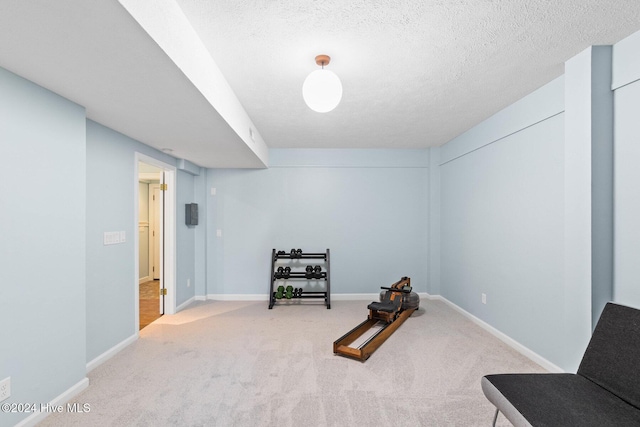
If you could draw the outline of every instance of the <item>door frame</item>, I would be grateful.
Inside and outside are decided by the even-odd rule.
[[[176,310],[176,171],[176,167],[154,158],[135,151],[134,158],[134,225],[136,230],[139,219],[139,189],[138,185],[139,175],[139,161],[158,167],[164,171],[164,181],[167,185],[167,189],[164,194],[165,198],[164,209],[164,229],[160,241],[160,251],[165,255],[160,263],[160,275],[162,283],[167,292],[164,302],[165,314],[175,314]],[[135,332],[139,333],[139,257],[139,233],[134,233],[135,260],[134,277],[134,300],[135,304],[134,312]]]

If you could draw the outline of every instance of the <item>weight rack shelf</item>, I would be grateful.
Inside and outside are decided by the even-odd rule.
[[[272,309],[274,305],[278,302],[276,287],[276,281],[303,280],[324,280],[326,283],[324,291],[303,291],[301,288],[287,300],[300,298],[305,299],[323,299],[327,309],[330,309],[330,250],[328,249],[323,253],[305,253],[298,249],[293,249],[289,252],[281,251],[277,251],[273,248],[272,253],[271,270],[270,274],[269,309]],[[295,260],[322,260],[325,266],[320,266],[302,265]],[[306,271],[292,270],[292,268],[299,268],[304,267]],[[283,260],[287,260],[287,263],[279,263]]]

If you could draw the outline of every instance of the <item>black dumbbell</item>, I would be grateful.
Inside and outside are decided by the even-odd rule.
[[[305,278],[310,279],[314,277],[314,273],[313,266],[309,265],[307,265],[305,269]]]
[[[285,253],[285,251],[281,250],[280,249],[277,253],[278,257],[280,255],[284,255]]]
[[[297,249],[296,251],[298,259],[299,258],[301,258],[302,253],[302,249]]]
[[[318,279],[322,278],[322,272],[321,274],[322,268],[322,267],[318,265],[317,264],[314,268],[314,278]]]
[[[291,267],[288,266],[284,268],[284,272],[283,277],[285,278],[289,278],[290,276],[291,271]]]

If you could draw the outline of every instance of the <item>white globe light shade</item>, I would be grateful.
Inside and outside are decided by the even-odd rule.
[[[342,95],[342,86],[340,80],[336,74],[331,71],[325,69],[321,69],[312,72],[304,81],[302,90],[305,103],[313,110],[317,112],[323,113],[331,111],[340,103]]]

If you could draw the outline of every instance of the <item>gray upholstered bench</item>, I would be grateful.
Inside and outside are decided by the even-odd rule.
[[[501,374],[484,376],[481,382],[484,394],[497,408],[493,422],[495,426],[499,411],[515,426],[640,426],[640,310],[608,302],[599,320],[576,374]]]

